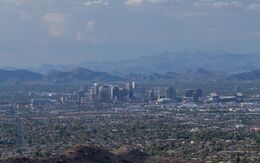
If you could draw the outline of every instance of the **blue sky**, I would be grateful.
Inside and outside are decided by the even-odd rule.
[[[135,58],[139,56],[152,55],[170,51],[178,51],[184,49],[194,49],[211,51],[216,50],[220,50],[237,53],[260,53],[260,0],[142,0],[0,0],[0,62],[1,66],[10,66],[23,67],[36,66],[43,63],[62,64],[71,64],[91,60],[95,60],[110,61]]]

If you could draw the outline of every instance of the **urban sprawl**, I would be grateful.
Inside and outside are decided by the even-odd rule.
[[[12,157],[49,157],[61,153],[73,145],[79,144],[100,146],[111,151],[127,147],[137,148],[149,154],[171,156],[188,160],[208,161],[255,162],[260,159],[260,91],[256,87],[247,88],[246,95],[238,85],[228,89],[228,94],[224,91],[212,91],[206,88],[181,88],[172,84],[165,85],[158,83],[140,83],[134,81],[125,83],[96,83],[85,86],[65,86],[54,89],[50,86],[45,86],[38,90],[36,86],[13,87],[3,90],[4,94],[0,94],[0,159]]]

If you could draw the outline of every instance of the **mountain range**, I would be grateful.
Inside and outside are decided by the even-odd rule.
[[[78,67],[81,67],[97,71],[105,72],[118,75],[124,75],[134,73],[163,73],[170,72],[181,73],[188,70],[200,68],[203,68],[212,72],[219,72],[229,74],[239,73],[254,70],[259,68],[260,58],[260,54],[240,54],[228,53],[221,51],[214,51],[210,52],[190,50],[184,50],[177,52],[168,52],[152,56],[145,56],[130,60],[124,60],[111,62],[93,61],[89,61],[71,65],[58,65],[44,64],[37,68],[32,70],[37,72],[46,73],[53,69],[59,70],[68,71],[72,70]]]
[[[118,76],[113,75],[103,72],[95,72],[88,69],[82,68],[77,68],[73,70],[66,72],[55,70],[50,71],[43,79],[45,81],[57,83],[62,83],[75,82],[94,81],[119,81],[124,79]]]
[[[253,80],[260,80],[260,69],[258,69],[248,72],[240,73],[232,75],[228,78],[231,80],[250,80],[248,81]]]
[[[226,77],[225,75],[216,73],[210,72],[202,68],[196,68],[198,69],[188,70],[182,73],[168,72],[162,74],[156,73],[148,73],[140,74],[142,73],[136,74],[132,73],[124,76],[125,79],[130,80],[170,80],[202,80],[200,79],[207,80],[216,80],[225,79]]]
[[[0,68],[0,83],[29,83],[33,82],[50,83],[72,83],[83,82],[90,81],[88,82],[95,81],[115,81],[124,80],[121,77],[108,74],[109,73],[101,72],[96,72],[83,68],[77,68],[73,70],[65,72],[63,71],[53,70],[48,73],[44,75],[40,73],[30,71],[21,69],[22,70],[1,70]]]
[[[35,81],[40,80],[44,78],[44,75],[43,75],[39,73],[33,72],[26,70],[2,70],[4,69],[0,70],[0,83],[9,82],[18,82],[18,83],[31,81]]]
[[[94,71],[84,68],[77,68],[70,71],[63,71],[53,70],[45,75],[36,72],[32,72],[27,70],[0,70],[0,83],[33,83],[31,82],[40,83],[54,83],[58,84],[67,83],[93,82],[102,82],[125,81],[133,80],[140,81],[163,80],[190,81],[196,81],[200,80],[207,81],[230,80],[260,80],[260,68],[252,71],[240,73],[229,75],[221,73],[216,73],[200,68],[188,70],[182,73],[169,72],[163,73],[130,73],[126,75],[112,75],[106,72]]]

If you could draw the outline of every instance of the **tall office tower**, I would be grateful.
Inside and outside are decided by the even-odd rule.
[[[106,85],[102,85],[104,86],[99,87],[99,101],[102,102],[110,102],[110,87]]]
[[[234,86],[235,93],[241,92],[240,91],[240,87],[238,86]]]
[[[94,89],[95,88],[91,88],[89,92],[89,101],[94,102],[98,101],[97,100],[96,95]]]
[[[126,88],[128,93],[128,97],[126,98],[132,99],[134,96],[133,84],[135,83],[132,82],[130,83],[126,83]]]
[[[203,95],[202,89],[198,88],[200,89],[196,89],[195,93],[199,96],[197,97],[202,97]]]
[[[163,87],[160,87],[158,93],[158,98],[166,98],[167,96],[167,89]]]
[[[186,98],[192,100],[193,102],[197,102],[202,101],[202,89],[194,89],[196,90],[192,89],[187,89],[186,92]]]
[[[193,97],[194,95],[195,90],[191,89],[186,89],[185,93],[186,95],[186,97]]]
[[[114,86],[112,85],[110,85],[109,87],[110,91],[109,89],[110,97],[110,101],[113,101],[113,90]]]
[[[113,101],[117,100],[118,102],[120,93],[118,86],[117,88],[116,86],[112,88],[112,96],[111,94],[112,101]]]
[[[85,94],[83,90],[82,90],[78,92],[78,96],[79,104],[81,104],[81,100],[84,96],[85,98]]]
[[[109,96],[110,102],[113,101],[113,85],[108,85],[109,92]]]
[[[136,82],[134,81],[132,81],[132,87],[134,90],[137,86]]]
[[[153,89],[153,94],[155,99],[158,99],[160,96],[160,89],[161,88],[157,87]]]
[[[96,83],[94,83],[94,91],[95,97],[95,101],[98,101],[99,93],[99,85]]]
[[[119,91],[119,101],[123,101],[123,102],[127,101],[128,91],[128,90],[124,88],[120,88]]]
[[[202,90],[201,89],[197,89],[194,91],[193,100],[195,102],[203,101],[202,100]]]
[[[131,88],[132,90],[132,84],[128,82],[127,84],[126,82],[126,89],[130,90]]]
[[[148,93],[149,95],[149,100],[153,101],[156,100],[155,94],[153,89],[151,89],[151,91],[150,89]]]
[[[174,101],[176,100],[176,91],[173,87],[169,87],[167,90],[167,98],[168,98]]]

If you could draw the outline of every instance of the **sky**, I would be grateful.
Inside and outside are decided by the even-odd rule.
[[[220,50],[233,53],[260,53],[260,0],[0,0],[0,66],[25,67],[38,66],[44,63],[55,64],[73,64],[91,60],[110,61],[122,60],[158,54],[165,52],[176,51],[187,49],[202,50],[209,51]]]

